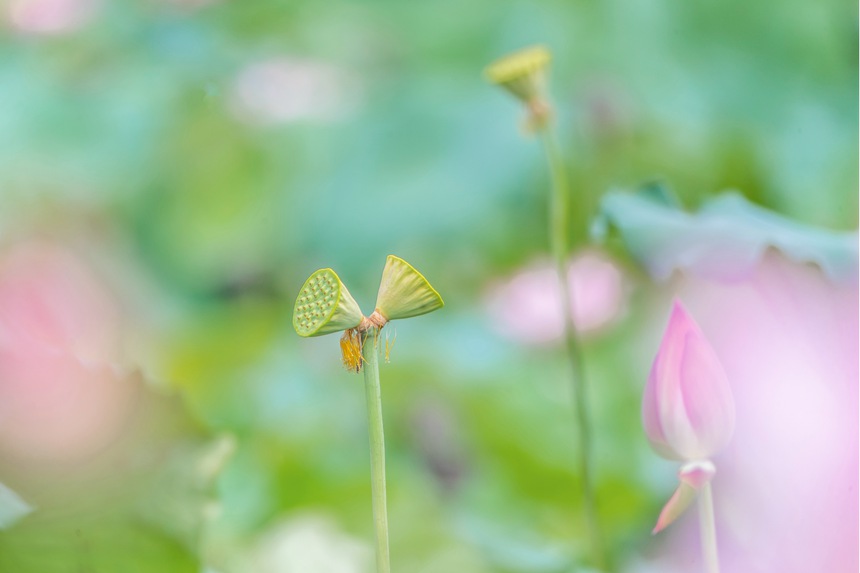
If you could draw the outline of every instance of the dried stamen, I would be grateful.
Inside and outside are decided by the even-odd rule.
[[[391,336],[391,331],[386,331],[385,352],[384,356],[385,358],[385,363],[390,363],[390,354],[396,341],[396,332]]]
[[[362,353],[362,340],[363,336],[359,331],[357,327],[345,330],[340,340],[340,344],[342,356],[342,361],[345,368],[351,372],[360,373],[364,359]]]

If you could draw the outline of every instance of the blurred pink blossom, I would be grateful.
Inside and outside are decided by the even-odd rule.
[[[123,380],[123,375],[111,362],[119,354],[120,312],[109,292],[86,265],[71,252],[55,245],[43,243],[25,243],[0,253],[0,452],[28,459],[71,460],[93,453],[114,439],[127,416],[135,387]]]
[[[858,333],[858,293],[856,280],[835,284],[817,268],[792,262],[771,250],[748,276],[727,278],[686,276],[678,289],[719,356],[732,385],[736,416],[734,438],[714,460],[720,475],[713,483],[721,561],[725,571],[741,573],[807,573],[812,571],[847,572],[858,571]],[[699,559],[698,532],[690,516],[684,516],[681,527],[672,527],[648,567],[667,573],[696,570]]]
[[[275,57],[250,64],[239,72],[233,87],[233,109],[239,117],[252,123],[269,124],[281,124],[304,120],[330,121],[339,118],[347,112],[357,96],[354,81],[343,71],[329,64],[319,61],[289,57]]]
[[[10,0],[6,6],[6,16],[12,26],[23,32],[37,34],[62,34],[80,29],[92,20],[98,8],[97,0]]]
[[[642,406],[642,418],[646,434],[653,448],[665,458],[692,462],[707,460],[728,444],[734,428],[734,405],[730,386],[720,361],[704,334],[677,299],[673,305],[669,322],[646,384]]]
[[[530,344],[544,344],[560,340],[564,331],[564,324],[559,283],[554,263],[548,262],[535,263],[508,280],[491,288],[487,298],[487,306],[493,326],[498,332],[515,340]],[[622,272],[612,260],[598,251],[589,250],[576,255],[569,263],[568,276],[572,291],[572,312],[576,327],[582,333],[593,332],[607,325],[619,316],[625,304],[625,287]]]

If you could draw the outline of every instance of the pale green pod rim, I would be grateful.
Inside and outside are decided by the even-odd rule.
[[[317,336],[341,331],[358,326],[363,317],[358,305],[336,273],[331,268],[324,268],[313,273],[306,281],[300,290],[295,303],[293,317],[293,326],[298,335],[305,337]]]
[[[423,275],[403,259],[393,255],[388,255],[384,269],[376,303],[376,310],[387,320],[392,320],[412,317],[428,313],[443,307],[444,303],[438,292],[434,289]]]

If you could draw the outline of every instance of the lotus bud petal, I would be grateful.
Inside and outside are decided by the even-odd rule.
[[[651,370],[643,397],[642,414],[644,429],[653,448],[664,457],[686,461],[699,461],[709,459],[727,444],[734,430],[735,412],[732,394],[725,372],[715,352],[701,330],[680,303],[676,300],[670,320]]]
[[[682,481],[669,500],[662,509],[657,522],[651,533],[656,534],[664,529],[682,515],[696,497],[696,491],[692,486]]]
[[[376,304],[376,311],[387,320],[401,319],[429,313],[444,306],[444,302],[438,293],[421,274],[408,263],[402,259],[393,255],[389,255],[384,268]]]
[[[299,335],[305,337],[317,336],[349,329],[358,326],[363,316],[356,302],[334,271],[329,268],[315,271],[303,285],[296,300],[293,316],[293,326]]]
[[[533,46],[513,53],[497,60],[485,69],[485,76],[490,82],[502,86],[523,102],[528,104],[544,99],[545,83],[545,71],[551,60],[551,54],[545,46]]]
[[[698,490],[712,479],[716,471],[713,462],[706,461],[688,463],[681,468],[678,474],[680,482],[679,486],[661,511],[656,525],[652,531],[652,535],[660,532],[682,515],[696,497]]]

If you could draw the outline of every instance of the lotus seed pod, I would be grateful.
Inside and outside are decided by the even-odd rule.
[[[319,269],[309,277],[299,292],[294,308],[293,325],[299,335],[305,337],[317,336],[345,330],[356,327],[361,321],[363,316],[357,304],[343,283],[331,268]]]
[[[421,274],[408,263],[402,259],[393,255],[389,255],[384,268],[376,304],[376,310],[387,320],[401,319],[428,313],[438,309],[444,306],[443,300],[438,293]]]
[[[544,98],[545,80],[545,71],[551,59],[551,54],[545,46],[533,46],[513,53],[497,60],[485,69],[485,76],[491,82],[503,87],[525,103],[531,104]]]

